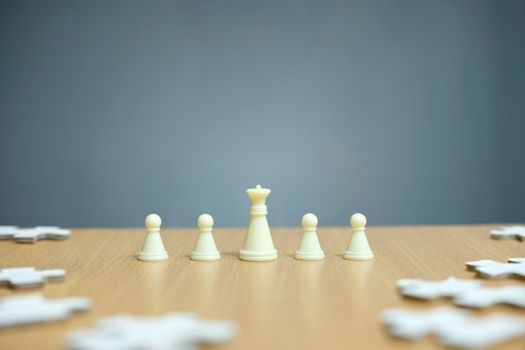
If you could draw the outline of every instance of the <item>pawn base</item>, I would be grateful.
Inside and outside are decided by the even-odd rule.
[[[240,254],[239,258],[244,261],[252,261],[256,262],[265,261],[272,261],[277,259],[278,257],[277,251],[275,248],[274,250],[265,252],[258,252],[243,250],[240,251]]]
[[[169,257],[167,253],[168,252],[158,253],[147,253],[141,252],[138,257],[138,260],[145,261],[160,261],[167,260]]]
[[[373,251],[357,252],[346,251],[343,257],[344,259],[349,260],[369,260],[374,258]]]
[[[220,260],[221,257],[219,252],[218,251],[216,252],[207,253],[197,252],[193,252],[190,258],[191,260],[198,261],[215,261]]]
[[[295,259],[300,260],[311,260],[309,261],[318,260],[322,260],[326,257],[323,251],[317,252],[305,252],[297,251],[295,254]]]

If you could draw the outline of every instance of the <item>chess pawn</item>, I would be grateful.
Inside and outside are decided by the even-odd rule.
[[[212,234],[212,230],[214,222],[214,220],[212,216],[208,214],[203,214],[198,217],[197,223],[200,230],[195,249],[191,256],[191,260],[202,261],[212,261],[219,260],[221,257],[219,251],[218,251]]]
[[[350,224],[352,228],[352,233],[348,247],[344,254],[344,259],[351,260],[364,260],[373,259],[374,255],[369,246],[365,232],[365,228],[367,220],[365,216],[360,213],[355,213],[350,219]]]
[[[250,211],[250,220],[243,249],[240,252],[240,259],[247,261],[269,261],[276,260],[278,256],[277,251],[274,246],[266,215],[267,215],[267,207],[264,203],[272,190],[264,188],[257,184],[256,188],[249,189],[246,191],[252,202],[252,205]]]
[[[318,221],[317,217],[313,213],[308,213],[303,216],[302,221],[303,230],[304,232],[298,249],[295,254],[295,258],[299,260],[321,260],[325,258],[325,254],[321,248],[316,232]]]
[[[139,254],[138,259],[142,261],[159,261],[168,259],[168,255],[164,247],[162,239],[160,235],[160,229],[162,222],[161,218],[155,214],[151,214],[146,217],[145,221],[145,225],[147,233],[141,252]]]

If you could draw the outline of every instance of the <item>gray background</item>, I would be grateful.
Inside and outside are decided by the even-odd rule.
[[[193,226],[200,212],[212,213],[218,226],[238,226],[247,224],[249,204],[245,189],[259,183],[273,190],[268,201],[271,225],[296,226],[305,212],[316,212],[322,225],[345,225],[351,213],[362,210],[372,224],[421,224],[525,221],[525,164],[524,160],[525,94],[525,1],[257,1],[12,1],[0,1],[0,223],[24,225],[51,224],[66,226],[141,226],[145,215],[155,211],[163,217],[165,226]]]

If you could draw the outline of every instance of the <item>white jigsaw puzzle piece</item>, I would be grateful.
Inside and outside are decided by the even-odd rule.
[[[525,336],[525,318],[506,315],[496,314],[480,319],[472,319],[466,324],[458,325],[448,324],[438,330],[436,335],[441,343],[448,346],[463,349],[480,349],[489,347],[515,338]]]
[[[387,327],[391,335],[398,337],[415,340],[436,332],[441,327],[446,324],[460,324],[466,322],[469,318],[469,312],[465,310],[457,309],[449,307],[439,307],[429,311],[418,312],[402,309],[390,309],[383,312],[382,317],[382,321]]]
[[[119,315],[100,320],[94,330],[86,330],[76,331],[70,334],[67,341],[68,348],[72,350],[124,350],[147,349],[153,350],[184,349],[194,349],[196,344],[219,344],[229,341],[236,335],[237,331],[235,324],[229,321],[203,321],[193,314],[177,313],[171,313],[155,317],[143,317],[128,315]]]
[[[440,307],[427,311],[412,311],[400,309],[391,309],[383,312],[382,320],[391,335],[407,339],[416,340],[432,334],[443,344],[460,349],[481,349],[518,337],[525,336],[525,318],[505,315],[494,315],[479,319],[474,318],[469,311],[447,307]]]
[[[437,281],[430,281],[418,279],[403,279],[398,281],[397,285],[402,295],[409,297],[428,300],[445,297],[452,297],[463,291],[475,289],[481,287],[482,283],[478,281],[458,279],[449,276],[449,279]]]
[[[454,296],[453,302],[460,306],[475,308],[485,308],[499,303],[511,305],[523,308],[525,308],[525,287],[517,286],[506,286],[502,287],[493,287],[495,288],[482,287],[478,289],[468,290],[461,292]]]
[[[180,314],[178,318],[164,323],[160,320],[166,320],[165,316],[157,319],[144,317],[140,319],[129,315],[120,315],[103,319],[99,321],[95,330],[76,331],[69,336],[68,345],[69,349],[97,349],[104,350],[117,349],[121,350],[141,348],[143,344],[147,344],[144,348],[150,348],[152,344],[161,349],[169,349],[176,348],[183,343],[187,336],[191,336],[188,331],[188,324],[193,324],[193,315]],[[167,337],[165,336],[173,332],[172,336]]]
[[[475,308],[483,308],[500,303],[507,304],[523,308],[525,308],[525,287],[513,286],[488,288],[478,281],[450,278],[438,281],[432,281],[417,279],[403,279],[398,281],[397,285],[400,292],[404,296],[426,300],[430,300],[440,298],[453,298],[454,303],[461,306]]]
[[[509,260],[510,263],[503,263],[491,260],[481,260],[477,261],[467,262],[466,265],[468,269],[473,270],[483,277],[495,279],[495,278],[499,278],[518,277],[525,278],[525,258],[514,258]]]
[[[44,270],[37,270],[33,267],[22,267],[20,268],[6,268],[0,269],[0,285],[7,285],[14,288],[29,288],[40,287],[46,282],[51,282],[62,281],[66,275],[65,271],[60,269]]]
[[[491,238],[498,239],[511,239],[516,238],[520,240],[525,240],[525,226],[506,226],[498,229],[491,230]]]
[[[0,239],[13,239],[17,242],[24,243],[34,243],[38,241],[43,239],[62,240],[68,239],[72,231],[54,226],[39,226],[32,228],[20,228],[16,226],[0,226]]]
[[[90,300],[85,298],[69,298],[47,299],[39,294],[31,294],[31,295],[12,297],[7,297],[0,300],[0,328],[32,324],[42,322],[47,322],[67,319],[72,313],[84,311],[88,310],[91,306]]]

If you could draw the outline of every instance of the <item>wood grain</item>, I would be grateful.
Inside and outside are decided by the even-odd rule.
[[[292,258],[301,237],[301,229],[273,228],[272,233],[280,257],[276,262],[256,263],[239,261],[238,256],[244,237],[244,229],[215,229],[214,236],[224,258],[217,262],[196,262],[188,260],[197,236],[197,229],[164,229],[161,234],[171,258],[167,262],[148,263],[137,261],[136,257],[145,235],[142,229],[75,229],[69,240],[60,242],[42,241],[34,245],[0,241],[0,267],[34,266],[40,269],[62,268],[67,271],[66,282],[46,285],[41,292],[48,297],[85,296],[93,299],[94,307],[90,312],[76,315],[66,321],[0,331],[0,349],[59,349],[68,331],[92,326],[98,318],[118,313],[159,314],[170,311],[193,311],[207,318],[236,320],[240,327],[240,334],[234,341],[216,349],[432,349],[438,347],[431,338],[416,343],[394,339],[387,335],[378,320],[381,310],[392,307],[426,308],[449,303],[449,301],[421,302],[404,299],[396,292],[395,283],[398,278],[442,279],[447,277],[474,278],[473,273],[465,270],[464,262],[484,258],[504,261],[510,257],[525,257],[525,243],[514,240],[501,241],[488,238],[491,225],[471,226],[371,227],[366,232],[376,258],[372,261],[351,262],[341,259],[350,235],[350,228],[319,228],[318,234],[327,258],[319,262],[296,261]],[[502,311],[525,316],[525,312],[508,306],[497,306],[475,314],[484,315]],[[524,340],[516,340],[503,345],[501,349],[524,349]],[[29,292],[1,288],[0,296],[20,295]],[[519,280],[487,281],[488,285],[524,284]]]

